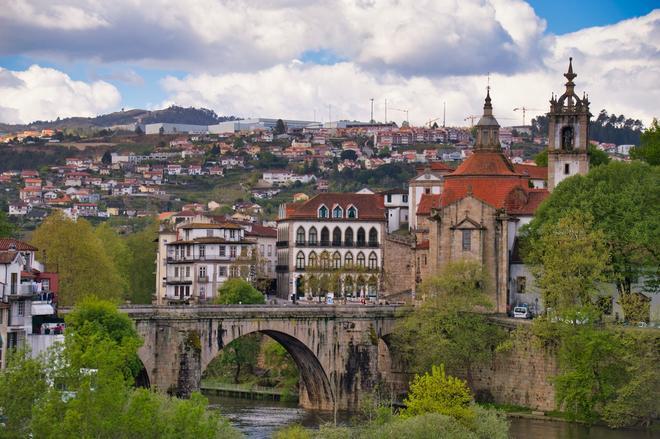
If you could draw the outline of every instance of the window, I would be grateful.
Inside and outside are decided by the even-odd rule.
[[[309,255],[309,266],[313,267],[317,267],[318,265],[318,258],[315,252],[311,252]]]
[[[332,214],[333,218],[334,218],[338,219],[343,217],[343,210],[340,206],[336,206],[333,210]]]
[[[321,242],[321,246],[328,246],[330,243],[329,231],[327,227],[323,227],[323,229],[321,231],[321,239],[320,237]]]
[[[298,252],[296,259],[296,268],[299,269],[303,269],[305,266],[305,257],[303,253],[304,252]]]
[[[305,242],[305,231],[303,227],[299,227],[297,230],[296,235],[296,244],[304,244]]]
[[[192,246],[188,245],[186,247],[186,254],[187,256],[191,256],[191,247]]]
[[[338,251],[333,254],[333,267],[334,269],[338,269],[341,268],[341,256]]]
[[[518,276],[516,280],[517,288],[517,293],[520,294],[525,294],[526,290],[526,277],[522,276]]]
[[[368,268],[374,270],[372,269],[377,269],[377,257],[375,253],[376,252],[372,252],[369,257],[368,264]]]
[[[387,194],[387,202],[390,203],[392,202],[392,196],[391,194]]]
[[[185,286],[185,295],[188,296],[190,295],[190,286]]]
[[[360,246],[365,246],[366,240],[366,235],[365,230],[361,227],[360,227],[357,232],[357,245]]]
[[[332,245],[335,246],[341,246],[341,230],[338,228],[340,227],[335,227],[333,231],[332,241]]]
[[[369,232],[369,246],[377,246],[378,244],[378,233],[375,227],[372,227]]]
[[[328,218],[328,208],[325,206],[323,205],[319,208],[318,213],[318,217],[321,218]]]
[[[312,245],[316,245],[317,243],[318,238],[317,235],[317,231],[315,227],[312,227],[309,232],[309,244]]]
[[[207,229],[206,232],[206,236],[208,237],[212,237],[213,235],[213,229]]]
[[[230,238],[235,238],[236,236],[236,230],[232,229],[230,231]]]
[[[186,267],[185,271],[186,271],[185,277],[190,277],[190,267]]]
[[[205,258],[205,245],[200,245],[199,248],[199,257],[201,258]]]
[[[402,201],[403,203],[407,203],[408,201],[408,195],[402,195]]]
[[[272,244],[268,244],[267,247],[267,254],[269,257],[272,256]]]
[[[471,249],[471,230],[462,230],[462,250],[465,251],[470,251]]]
[[[345,240],[344,245],[347,246],[352,246],[354,245],[353,238],[353,231],[350,227],[346,229],[345,234]]]
[[[328,253],[328,252],[323,251],[325,252],[321,253],[320,259],[321,267],[322,269],[326,269],[330,268],[330,257]]]
[[[565,175],[569,175],[570,173],[570,163],[569,165],[568,163],[564,165],[564,173]]]
[[[351,276],[347,276],[344,280],[344,292],[346,296],[352,296],[354,291],[354,285],[353,280]]]
[[[561,134],[562,135],[561,140],[561,149],[568,151],[572,150],[573,146],[574,136],[573,127],[567,126],[562,129]]]
[[[179,276],[179,267],[174,267],[174,276],[177,277]]]
[[[240,276],[240,270],[238,266],[231,266],[230,269],[229,275],[231,278],[235,278]]]
[[[219,266],[218,269],[218,276],[219,278],[228,276],[227,275],[227,267],[225,266]]]
[[[206,277],[207,272],[206,267],[207,266],[202,266],[200,267],[199,268],[199,278]]]
[[[237,250],[236,246],[230,246],[230,256],[231,258],[235,258],[237,254]]]
[[[358,267],[363,268],[364,268],[365,264],[365,257],[363,253],[361,252],[359,253],[358,254],[356,259],[357,265]]]
[[[429,188],[425,188],[424,191],[425,194],[429,194],[431,193],[431,189]]]
[[[260,244],[260,250],[259,250],[261,255],[265,255],[265,248],[264,244]]]
[[[352,253],[348,252],[345,256],[345,266],[350,268],[353,264],[353,257]]]
[[[353,219],[358,217],[358,213],[356,208],[354,206],[350,206],[347,212],[348,214],[348,218],[353,218]]]
[[[224,246],[220,246],[219,249],[219,255],[224,257],[225,255],[226,257],[226,247]]]
[[[25,314],[25,301],[22,301],[22,300],[18,302],[17,306],[17,310],[18,316],[24,316]]]

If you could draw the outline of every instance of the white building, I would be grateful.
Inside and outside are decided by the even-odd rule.
[[[332,292],[337,296],[354,297],[376,297],[382,287],[383,241],[386,231],[385,209],[382,196],[370,194],[323,193],[301,203],[291,203],[280,206],[278,225],[277,260],[278,295],[286,299],[292,294],[303,295],[300,289],[304,289],[306,295],[316,295]]]
[[[423,194],[430,195],[441,195],[443,186],[443,177],[454,170],[441,162],[433,162],[426,165],[421,166],[417,168],[417,176],[412,179],[409,183],[409,191],[408,195],[409,209],[409,226],[410,230],[415,231],[417,227],[417,210]]]
[[[182,124],[174,123],[154,123],[145,125],[145,134],[178,134],[182,133],[193,134],[205,134],[209,132],[208,125],[202,125]]]
[[[384,205],[386,210],[387,222],[387,232],[390,233],[400,229],[403,224],[409,224],[409,195],[408,190],[402,189],[392,189],[386,191],[380,192],[384,199]]]
[[[289,185],[294,183],[298,181],[304,184],[312,182],[316,180],[315,176],[310,174],[304,175],[300,175],[296,174],[289,170],[271,170],[263,172],[262,177],[263,181],[272,185]]]

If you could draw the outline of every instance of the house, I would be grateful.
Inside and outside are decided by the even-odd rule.
[[[98,216],[98,208],[97,204],[93,203],[77,203],[73,206],[78,216],[87,217],[94,217]]]
[[[41,187],[32,187],[28,186],[20,189],[19,194],[19,199],[23,201],[40,201],[42,196],[42,191]]]
[[[21,216],[26,215],[30,212],[31,208],[32,208],[30,204],[22,201],[16,201],[18,202],[13,202],[9,204],[8,215],[13,216]]]
[[[167,174],[170,175],[180,175],[182,169],[181,165],[177,164],[168,164],[166,170]]]
[[[200,165],[190,165],[188,168],[188,175],[195,176],[203,175],[202,174],[202,166]]]
[[[223,176],[224,172],[223,168],[222,168],[218,166],[213,166],[209,168],[208,169],[208,174],[211,176]]]

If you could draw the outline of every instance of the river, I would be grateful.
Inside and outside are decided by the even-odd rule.
[[[261,439],[270,438],[274,432],[284,426],[299,423],[305,427],[316,428],[321,424],[333,422],[333,416],[332,412],[322,412],[303,409],[292,403],[239,399],[209,396],[210,404],[231,421],[233,425],[245,434],[248,438]],[[643,439],[660,438],[660,434],[653,434],[644,432],[628,430],[613,430],[602,427],[594,427],[588,428],[582,425],[560,422],[517,418],[511,420],[510,438],[515,439],[628,439]],[[349,424],[354,415],[342,411],[338,416],[338,423]]]

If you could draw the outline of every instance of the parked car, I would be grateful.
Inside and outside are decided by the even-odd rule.
[[[515,306],[513,310],[513,318],[527,319],[531,319],[532,315],[528,307],[524,306]]]

